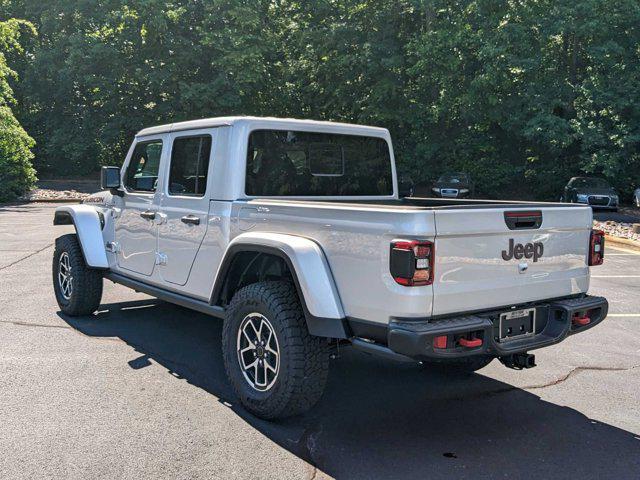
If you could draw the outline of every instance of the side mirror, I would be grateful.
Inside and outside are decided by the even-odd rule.
[[[120,188],[120,168],[113,166],[103,166],[101,169],[101,177],[100,184],[102,190],[108,189],[112,191],[112,193]]]

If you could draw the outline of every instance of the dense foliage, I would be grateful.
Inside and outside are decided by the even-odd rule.
[[[33,139],[27,134],[13,114],[11,107],[14,103],[13,92],[9,84],[9,78],[15,76],[15,72],[8,67],[4,52],[16,51],[21,52],[19,41],[23,29],[33,31],[31,26],[27,23],[12,19],[0,23],[0,202],[11,200],[32,188],[36,180],[35,171],[31,163],[33,156],[31,149],[34,143]]]
[[[417,181],[427,181],[446,170],[467,170],[474,176],[479,194],[555,199],[569,176],[583,172],[604,175],[626,193],[640,178],[640,3],[636,0],[470,0],[454,2],[443,0],[139,0],[4,0],[0,5],[1,15],[26,19],[36,25],[39,34],[26,44],[28,55],[15,61],[20,80],[15,85],[19,118],[37,141],[36,166],[46,174],[77,175],[93,172],[101,165],[120,162],[133,134],[142,127],[184,119],[231,114],[290,116],[374,124],[390,128],[401,167]]]

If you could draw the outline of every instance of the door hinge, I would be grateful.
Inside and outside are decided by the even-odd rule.
[[[107,252],[116,253],[120,252],[120,244],[117,242],[106,242],[105,247]]]
[[[166,265],[167,263],[167,255],[159,252],[156,252],[156,256],[155,263],[157,265]]]
[[[157,212],[155,220],[156,225],[161,225],[167,222],[167,220],[168,216],[166,214],[159,212]]]

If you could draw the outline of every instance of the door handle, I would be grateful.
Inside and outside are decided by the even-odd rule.
[[[150,220],[154,220],[156,215],[156,212],[148,210],[140,213],[140,216],[145,219]]]
[[[200,223],[200,219],[198,216],[192,215],[187,215],[182,217],[181,216],[181,221],[186,224],[199,225]]]

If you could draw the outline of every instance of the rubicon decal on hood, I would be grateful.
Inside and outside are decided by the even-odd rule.
[[[519,243],[516,244],[512,237],[509,241],[508,249],[502,251],[502,258],[507,261],[513,258],[518,259],[526,258],[529,259],[533,258],[533,262],[537,262],[539,258],[543,256],[544,250],[544,246],[542,242],[535,242],[523,244]]]

